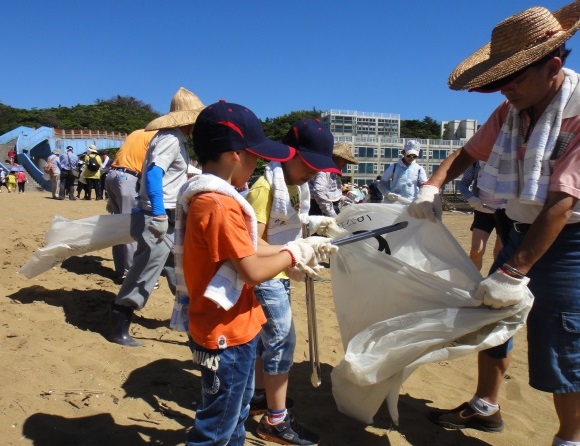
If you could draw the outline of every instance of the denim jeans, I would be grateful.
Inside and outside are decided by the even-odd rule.
[[[194,363],[201,369],[202,393],[202,402],[197,410],[194,426],[187,435],[187,446],[218,446],[222,445],[243,446],[245,442],[245,429],[244,424],[249,414],[249,406],[254,390],[254,367],[256,355],[256,347],[258,336],[248,343],[223,349],[209,350],[200,346],[190,339],[190,347],[192,351]]]
[[[260,340],[258,344],[258,356],[262,357],[264,366],[264,373],[271,375],[288,373],[293,363],[293,358],[296,342],[296,338],[290,303],[290,281],[286,279],[272,279],[257,285],[254,289],[255,295],[265,314],[267,321],[262,327],[260,334]]]

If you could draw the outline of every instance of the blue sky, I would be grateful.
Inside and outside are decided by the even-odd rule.
[[[510,15],[539,4],[553,11],[568,3],[557,0],[448,0],[437,2],[422,0],[369,0],[360,2],[341,0],[304,1],[202,0],[99,0],[90,2],[78,0],[0,0],[5,12],[0,34],[4,50],[4,65],[0,73],[0,103],[19,108],[43,108],[92,103],[118,95],[135,97],[162,113],[168,112],[170,99],[180,86],[189,88],[207,105],[222,98],[248,106],[262,119],[278,116],[299,109],[340,109],[400,114],[401,119],[422,119],[428,115],[437,121],[470,118],[483,122],[503,97],[498,93],[488,95],[452,91],[447,88],[447,76],[459,62],[490,40],[492,27]],[[575,35],[568,46],[573,50],[566,66],[580,71],[580,42]]]

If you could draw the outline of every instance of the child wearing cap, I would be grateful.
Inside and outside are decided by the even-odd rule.
[[[265,168],[265,173],[254,183],[247,196],[247,201],[253,206],[258,222],[258,235],[269,244],[282,244],[300,239],[302,223],[309,220],[310,196],[308,181],[321,171],[340,173],[333,159],[333,137],[329,130],[317,120],[305,119],[294,123],[282,142],[296,149],[296,156],[285,162],[271,161]],[[309,445],[318,443],[318,436],[303,427],[296,428],[297,421],[288,415],[286,397],[290,367],[292,366],[296,340],[290,304],[290,283],[287,275],[282,273],[272,279],[255,286],[255,294],[267,317],[267,321],[262,328],[258,345],[258,358],[256,362],[256,388],[250,408],[251,415],[264,414],[257,428],[257,436],[281,444]],[[322,220],[323,226],[334,223],[334,218],[316,216],[313,224],[315,233]]]
[[[183,282],[189,298],[188,310],[190,343],[194,362],[201,369],[202,397],[193,428],[188,432],[187,446],[215,444],[243,446],[245,439],[244,423],[248,416],[254,385],[254,364],[256,356],[257,337],[266,318],[254,295],[252,286],[270,279],[286,268],[295,267],[310,272],[310,267],[316,267],[330,248],[328,239],[320,238],[303,239],[280,246],[259,243],[255,212],[235,189],[243,186],[255,169],[258,157],[283,162],[292,158],[295,149],[265,138],[259,119],[248,109],[238,104],[219,102],[205,108],[198,117],[193,133],[194,149],[203,168],[203,173],[192,178],[182,188],[178,199],[175,252],[177,264],[178,290]]]

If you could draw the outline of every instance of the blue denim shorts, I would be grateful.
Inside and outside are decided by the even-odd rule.
[[[262,358],[264,366],[264,373],[272,375],[288,373],[293,363],[293,357],[296,344],[296,338],[290,303],[290,281],[286,279],[272,279],[257,285],[253,290],[265,314],[267,321],[262,327],[257,354]]]
[[[580,285],[580,224],[566,226],[548,250],[529,272],[530,282],[528,286],[535,298],[532,309],[527,319],[529,378],[530,385],[539,390],[552,393],[565,393],[580,392]],[[500,254],[493,268],[509,259],[526,235],[512,230],[509,244]],[[491,357],[501,357],[502,351],[510,351],[505,344],[486,351]]]

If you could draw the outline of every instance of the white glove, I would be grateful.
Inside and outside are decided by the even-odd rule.
[[[413,217],[419,219],[427,219],[432,222],[436,222],[437,219],[441,220],[442,214],[442,204],[439,192],[439,188],[435,186],[427,184],[420,187],[420,188],[416,197],[408,207],[408,213]]]
[[[162,242],[168,229],[169,221],[167,215],[162,215],[158,216],[154,216],[151,221],[147,229],[158,239],[156,243],[158,244]]]
[[[520,279],[510,276],[498,270],[480,282],[475,291],[475,298],[482,301],[483,304],[493,309],[499,309],[503,307],[514,305],[524,300],[528,294],[527,284],[530,282],[528,277]]]
[[[481,211],[483,208],[483,204],[480,198],[473,196],[467,200],[469,205],[475,210]]]
[[[305,266],[297,266],[299,265],[293,267],[289,267],[284,270],[284,272],[290,280],[303,282],[307,276],[311,278],[318,277],[320,270],[324,269],[319,264],[313,267]]]
[[[401,197],[397,194],[393,193],[389,192],[390,193],[387,193],[385,197],[387,201],[392,202],[396,202]]]
[[[300,282],[305,280],[306,276],[305,272],[301,269],[296,266],[292,267],[288,267],[283,271],[289,279],[295,281]]]
[[[298,266],[300,268],[309,264],[312,263],[316,266],[318,264],[316,251],[313,246],[306,241],[306,239],[299,239],[288,243],[283,246],[280,251],[288,251],[291,255],[294,262],[294,266]]]
[[[318,263],[323,262],[329,262],[330,256],[338,251],[338,246],[332,245],[330,238],[317,236],[312,236],[301,240],[313,247],[316,257],[316,265],[312,264],[308,263],[308,265],[312,267],[317,265]]]
[[[318,233],[322,235],[326,235],[327,231],[334,231],[340,229],[336,223],[335,218],[324,216],[312,215],[308,217],[308,222],[310,234]]]

